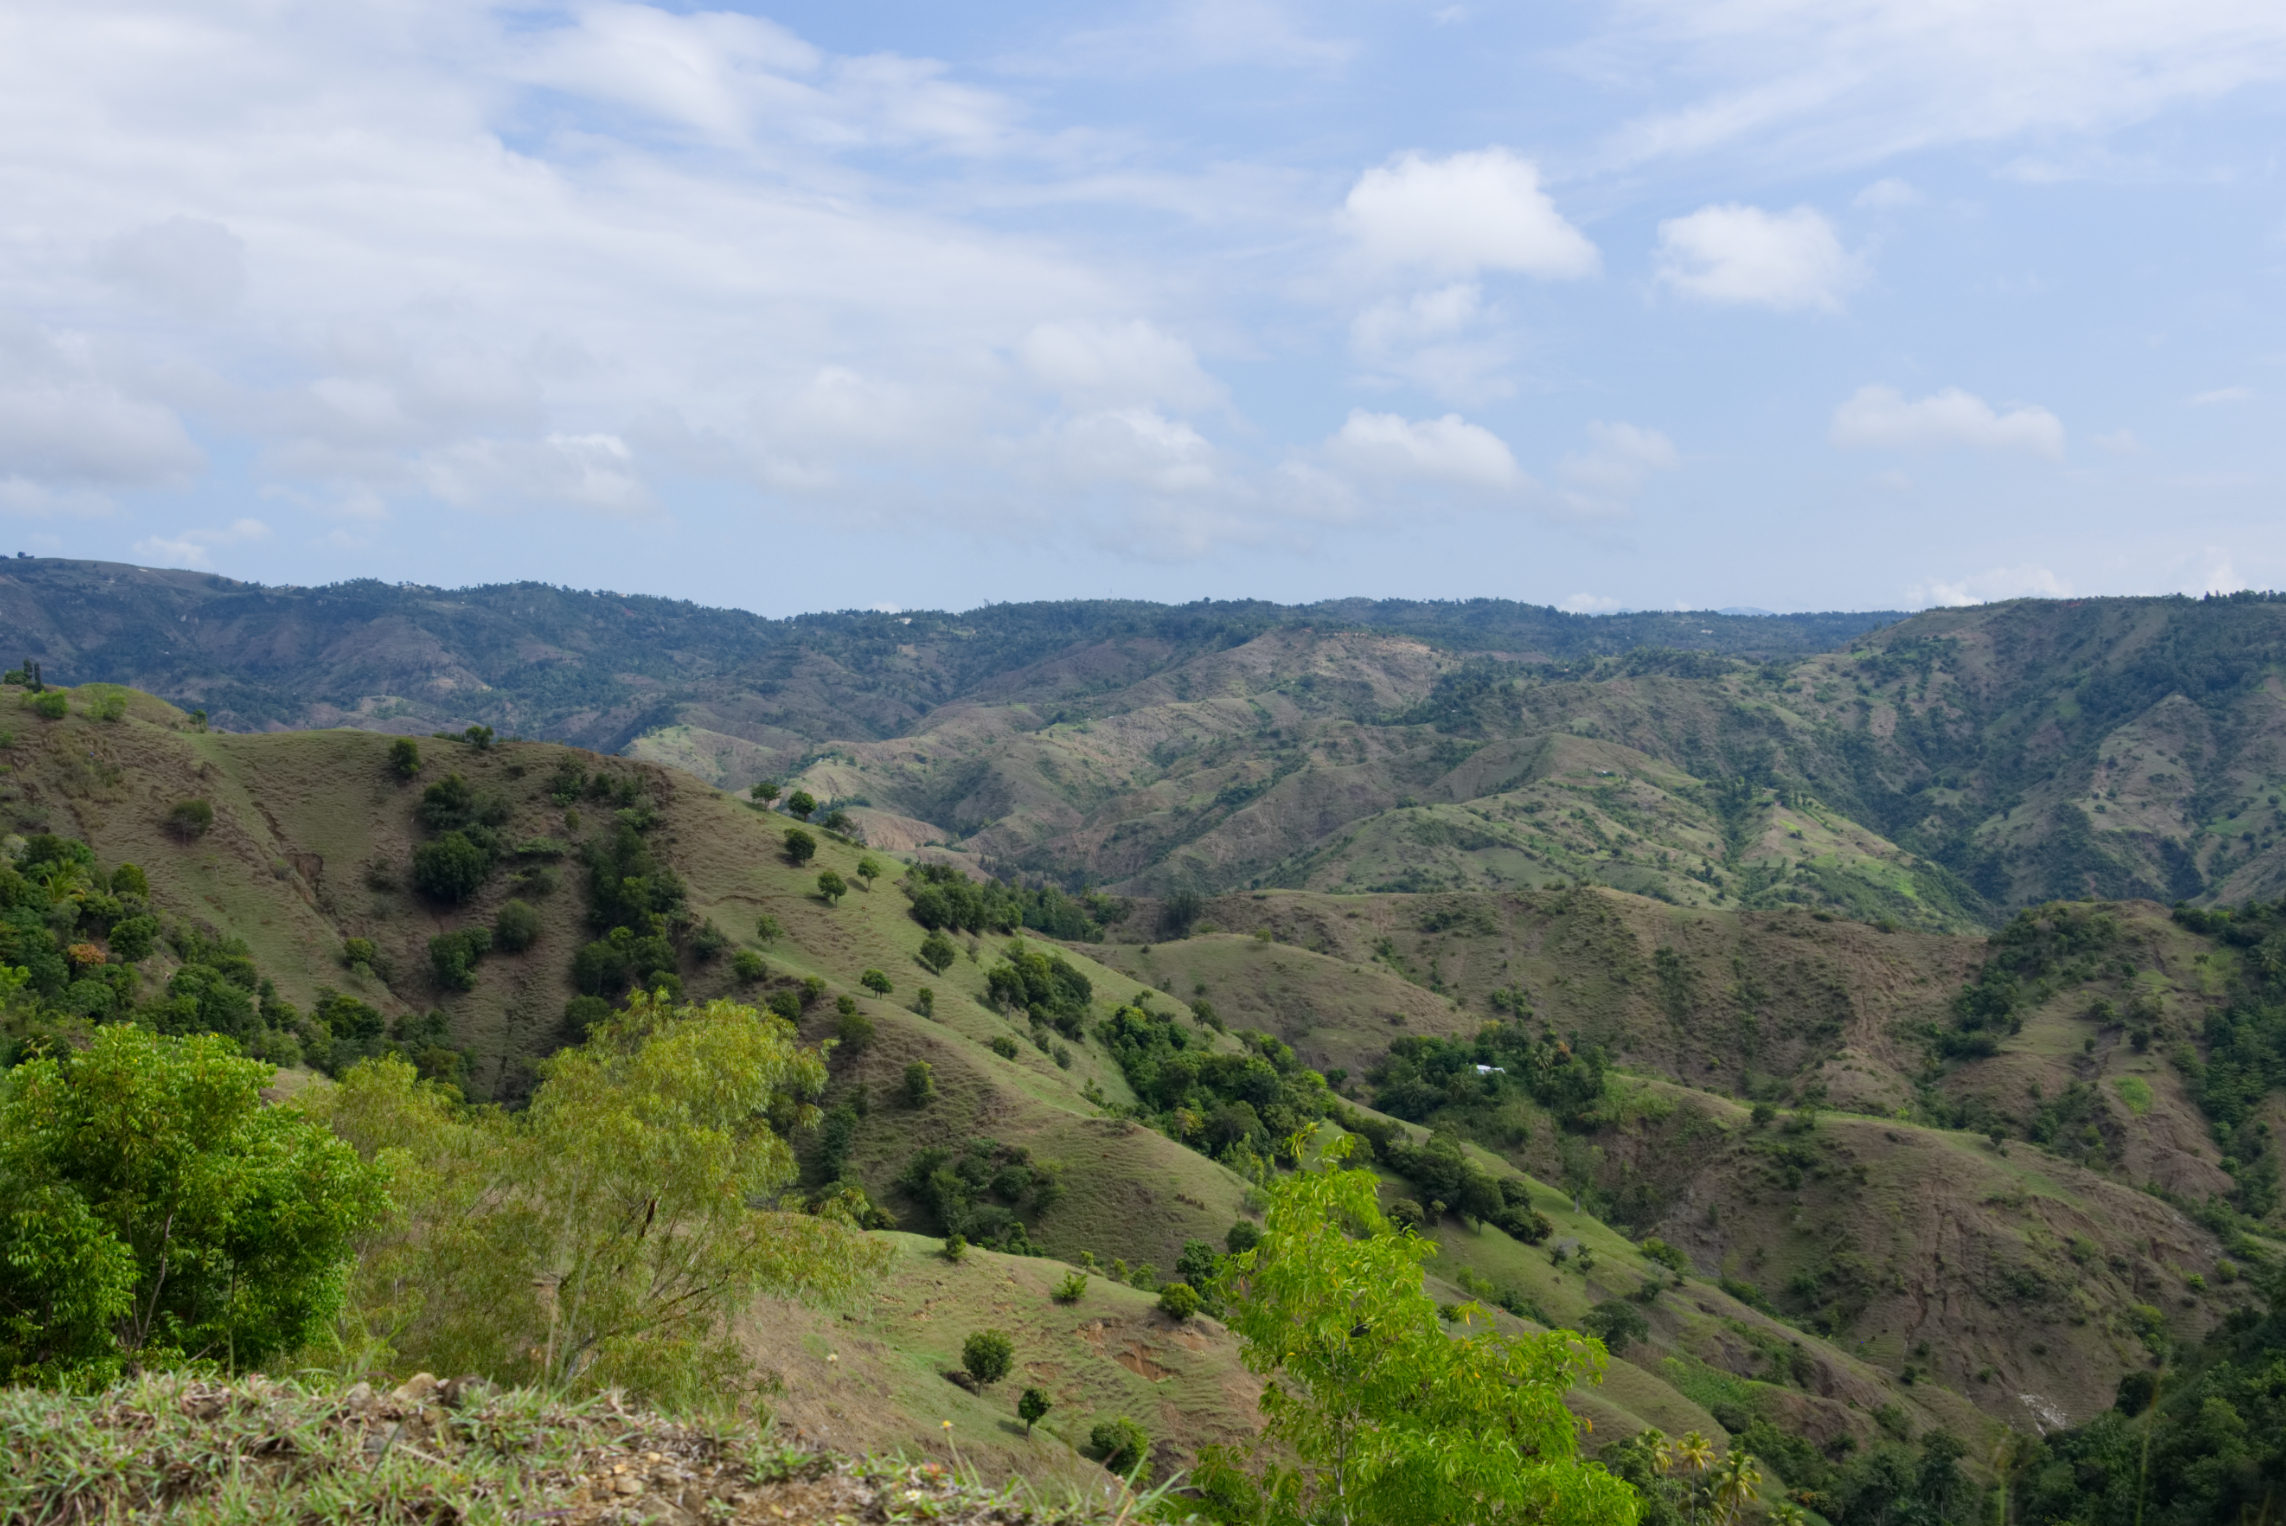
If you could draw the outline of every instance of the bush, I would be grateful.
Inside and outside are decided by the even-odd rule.
[[[29,698],[26,702],[38,715],[47,720],[55,721],[64,719],[69,713],[68,693],[62,690],[49,690]]]
[[[513,954],[522,952],[536,941],[540,931],[540,919],[536,910],[521,899],[511,899],[502,904],[496,916],[493,932],[493,943],[503,952]]]
[[[1227,1251],[1234,1256],[1252,1249],[1261,1241],[1261,1229],[1249,1221],[1242,1220],[1234,1223],[1226,1233],[1225,1242]]]
[[[917,989],[915,997],[915,1010],[925,1017],[933,1017],[935,994],[932,988],[924,986]]]
[[[925,1105],[935,1094],[933,1067],[926,1061],[917,1061],[908,1065],[904,1073],[904,1097],[909,1106],[918,1107]]]
[[[490,856],[466,834],[454,829],[414,850],[412,876],[415,887],[430,898],[450,904],[461,904],[475,895],[489,876],[492,865]]]
[[[836,872],[830,869],[819,872],[816,883],[819,894],[830,905],[836,905],[841,897],[847,893],[848,886],[845,880]]]
[[[1186,1283],[1179,1281],[1171,1281],[1160,1287],[1158,1305],[1161,1311],[1178,1322],[1187,1321],[1199,1312],[1202,1301],[1196,1290]]]
[[[484,927],[471,927],[433,937],[428,941],[431,963],[441,984],[463,991],[473,989],[476,983],[476,967],[478,960],[492,947],[492,933]]]
[[[109,883],[112,893],[121,896],[133,895],[148,898],[151,890],[144,870],[132,863],[122,863],[113,870]]]
[[[1074,1271],[1062,1278],[1051,1293],[1052,1300],[1060,1304],[1076,1304],[1084,1294],[1090,1279],[1085,1272]]]
[[[893,989],[892,983],[880,969],[869,968],[864,970],[859,979],[859,985],[881,996],[886,996],[892,993]]]
[[[918,961],[934,975],[942,975],[954,962],[958,955],[957,946],[941,931],[931,931],[921,944],[917,957]]]
[[[1005,1378],[1013,1366],[1013,1342],[1007,1334],[994,1328],[973,1333],[965,1341],[962,1348],[963,1369],[980,1387],[988,1386]]]
[[[689,947],[694,958],[703,963],[712,962],[730,949],[731,942],[728,936],[709,919],[703,922],[691,936]]]
[[[108,940],[111,955],[117,961],[128,964],[140,963],[149,956],[155,946],[160,928],[159,920],[147,914],[121,920],[113,925]]]
[[[95,718],[107,722],[116,722],[124,718],[128,708],[128,695],[123,691],[115,689],[106,689],[88,696],[88,710]]]
[[[211,829],[215,814],[210,803],[202,799],[187,799],[176,803],[171,809],[166,820],[167,828],[179,839],[186,842],[199,838]]]
[[[423,765],[417,742],[411,738],[397,738],[389,749],[387,766],[390,772],[401,780],[410,780],[421,772]]]
[[[841,1015],[837,1027],[837,1036],[844,1052],[851,1056],[862,1053],[875,1038],[875,1025],[864,1013],[857,1011],[853,1009]]]
[[[1004,1059],[1014,1060],[1019,1052],[1019,1046],[1014,1038],[1006,1035],[1000,1035],[991,1040],[989,1048]]]
[[[1621,1354],[1631,1343],[1648,1338],[1649,1326],[1643,1314],[1627,1301],[1615,1299],[1595,1305],[1580,1321],[1580,1329],[1603,1341],[1608,1351],[1615,1356]]]
[[[564,1024],[574,1033],[583,1037],[597,1024],[610,1017],[614,1010],[612,1003],[598,996],[584,995],[572,998],[567,1004]]]
[[[942,1244],[942,1255],[946,1261],[957,1264],[964,1259],[968,1248],[967,1240],[963,1234],[955,1232],[947,1235]]]
[[[1052,1403],[1041,1389],[1029,1387],[1022,1392],[1016,1412],[1025,1425],[1028,1439],[1034,1425],[1052,1409]]]
[[[761,955],[751,950],[740,950],[732,957],[731,966],[734,976],[743,984],[752,984],[762,979],[767,974],[767,966]]]
[[[789,861],[797,866],[804,865],[813,859],[817,850],[817,839],[805,829],[798,828],[788,828],[784,834],[785,854]]]
[[[757,939],[765,943],[771,943],[784,934],[782,928],[774,916],[764,914],[757,918],[755,933]]]
[[[1090,1430],[1090,1448],[1096,1452],[1107,1469],[1124,1478],[1135,1475],[1147,1461],[1151,1444],[1148,1433],[1134,1421],[1123,1416],[1099,1422]]]
[[[1690,1264],[1684,1251],[1657,1237],[1650,1237],[1642,1241],[1640,1248],[1647,1259],[1678,1274],[1688,1272]]]

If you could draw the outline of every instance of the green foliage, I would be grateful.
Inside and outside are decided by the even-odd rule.
[[[1020,1052],[1020,1047],[1015,1039],[1004,1034],[996,1036],[989,1041],[988,1047],[1003,1059],[1014,1060]]]
[[[783,929],[774,916],[764,914],[757,918],[755,936],[760,942],[771,943],[783,935]]]
[[[1421,1264],[1436,1254],[1435,1245],[1389,1229],[1378,1212],[1373,1174],[1340,1168],[1344,1148],[1337,1142],[1322,1169],[1301,1169],[1272,1186],[1264,1233],[1256,1247],[1233,1258],[1222,1282],[1245,1366],[1268,1379],[1261,1399],[1265,1429],[1250,1454],[1210,1448],[1200,1475],[1209,1499],[1238,1497],[1274,1521],[1359,1520],[1387,1523],[1531,1520],[1632,1526],[1638,1512],[1634,1490],[1578,1456],[1575,1426],[1562,1398],[1575,1383],[1599,1381],[1604,1353],[1596,1343],[1565,1332],[1512,1339],[1495,1332],[1448,1337],[1421,1283]]]
[[[1690,1262],[1685,1252],[1656,1236],[1644,1239],[1639,1245],[1646,1259],[1677,1273],[1687,1273],[1690,1269]]]
[[[1062,1188],[1054,1166],[1033,1160],[1025,1147],[1004,1145],[990,1138],[973,1138],[959,1152],[933,1147],[915,1152],[896,1186],[920,1205],[947,1233],[959,1232],[973,1242],[1013,1254],[1039,1254],[1019,1213],[1027,1209],[1037,1218],[1061,1198]]]
[[[796,790],[787,798],[786,807],[787,811],[799,819],[806,821],[815,811],[817,803],[814,797],[805,790]]]
[[[954,963],[958,956],[958,948],[940,931],[932,930],[924,939],[919,949],[917,957],[919,962],[934,975],[940,975]]]
[[[401,737],[393,741],[388,752],[387,765],[388,771],[400,780],[410,780],[422,772],[423,764],[417,741],[409,737]]]
[[[859,977],[859,985],[879,996],[886,996],[892,993],[893,987],[891,982],[884,972],[875,968],[866,968]]]
[[[460,904],[472,898],[489,878],[493,865],[493,856],[468,834],[453,829],[416,848],[413,857],[412,876],[415,887],[425,895],[448,904]]]
[[[751,799],[766,806],[777,799],[782,789],[774,780],[763,779],[755,782],[749,786],[748,792]]]
[[[835,871],[829,869],[819,872],[816,882],[819,895],[830,905],[838,904],[838,900],[849,891],[847,882]]]
[[[299,1348],[339,1311],[353,1238],[379,1219],[387,1205],[384,1171],[365,1164],[304,1113],[261,1105],[274,1068],[239,1056],[233,1044],[217,1036],[165,1037],[125,1024],[101,1028],[88,1049],[19,1065],[0,1092],[0,1380],[77,1387],[109,1383],[129,1360],[152,1368],[202,1362],[240,1371]]]
[[[158,918],[146,914],[124,918],[111,926],[108,941],[112,957],[127,964],[139,964],[148,957],[155,947],[160,930]]]
[[[1238,1255],[1254,1248],[1260,1242],[1261,1230],[1249,1221],[1241,1220],[1234,1223],[1226,1233],[1225,1242],[1227,1252],[1232,1255]]]
[[[492,932],[493,942],[502,952],[512,954],[521,953],[537,941],[541,928],[539,913],[524,900],[512,898],[502,904],[496,916]]]
[[[953,1232],[944,1237],[941,1248],[941,1254],[947,1262],[957,1264],[964,1260],[968,1249],[968,1242],[964,1234]]]
[[[869,855],[861,856],[854,870],[864,882],[869,893],[873,887],[871,883],[883,873],[880,862]]]
[[[179,839],[187,842],[201,837],[212,828],[214,817],[212,805],[204,799],[186,799],[176,803],[170,808],[166,820],[167,829]]]
[[[1080,1037],[1093,992],[1091,982],[1056,951],[1044,953],[1019,938],[1007,946],[1004,959],[987,970],[987,998],[1005,1010],[1023,1011],[1033,1022],[1049,1025],[1071,1038]]]
[[[875,1026],[869,1017],[857,1010],[852,1002],[849,1010],[841,1014],[837,1023],[836,1034],[843,1051],[851,1057],[861,1053],[874,1041]]]
[[[1368,1072],[1376,1108],[1403,1119],[1426,1122],[1454,1113],[1453,1122],[1490,1130],[1489,1119],[1512,1099],[1525,1098],[1550,1111],[1566,1129],[1592,1128],[1603,1120],[1607,1105],[1606,1058],[1600,1048],[1576,1046],[1544,1031],[1536,1036],[1521,1022],[1499,1021],[1485,1024],[1471,1041],[1409,1035],[1392,1043],[1385,1059]]]
[[[797,867],[805,865],[814,858],[817,850],[817,841],[814,835],[804,829],[798,827],[786,829],[783,839],[786,858]]]
[[[1035,1387],[1026,1387],[1018,1401],[1017,1414],[1025,1425],[1028,1438],[1033,1428],[1052,1408],[1052,1404],[1046,1393]]]
[[[963,1370],[980,1386],[988,1386],[1004,1379],[1013,1366],[1014,1347],[1011,1338],[1004,1332],[993,1328],[971,1333],[963,1343],[962,1352]]]
[[[51,721],[60,721],[69,714],[69,700],[67,691],[55,689],[28,696],[24,704],[42,718]]]
[[[449,988],[465,991],[475,988],[477,962],[492,946],[492,931],[480,925],[432,937],[428,944],[432,966],[439,982]]]
[[[1614,1299],[1597,1304],[1580,1320],[1580,1329],[1598,1338],[1612,1355],[1622,1355],[1629,1345],[1646,1339],[1649,1334],[1648,1320],[1634,1305],[1626,1300]]]
[[[1553,1232],[1552,1222],[1531,1205],[1528,1186],[1516,1177],[1494,1177],[1468,1162],[1458,1136],[1440,1129],[1422,1147],[1411,1144],[1386,1122],[1338,1106],[1332,1111],[1337,1123],[1371,1147],[1374,1158],[1408,1179],[1425,1201],[1442,1204],[1445,1211],[1494,1225],[1524,1244],[1539,1244]],[[1425,1217],[1415,1203],[1416,1224]]]
[[[1150,1437],[1143,1427],[1124,1415],[1100,1421],[1091,1428],[1088,1445],[1107,1469],[1123,1478],[1133,1479],[1148,1462],[1151,1449]]]
[[[767,964],[760,954],[751,950],[741,949],[733,955],[731,963],[733,974],[741,984],[750,985],[763,979],[767,973]]]
[[[847,1192],[816,1214],[756,1208],[793,1183],[798,1172],[785,1132],[814,1123],[825,1066],[785,1025],[727,1000],[675,1009],[640,992],[581,1043],[546,1060],[531,1105],[519,1114],[462,1107],[451,1091],[422,1082],[410,1066],[390,1059],[356,1067],[318,1104],[362,1156],[391,1164],[402,1213],[366,1239],[342,1341],[386,1364],[487,1375],[581,1394],[620,1386],[663,1404],[716,1407],[750,1389],[753,1377],[729,1322],[758,1295],[830,1300],[853,1291],[883,1266],[887,1252],[853,1232]]]
[[[1200,1311],[1202,1302],[1199,1293],[1186,1283],[1179,1281],[1169,1281],[1159,1288],[1158,1308],[1169,1317],[1179,1322],[1187,1321]]]
[[[935,1086],[932,1066],[927,1061],[915,1061],[906,1066],[903,1078],[903,1094],[907,1105],[916,1108],[926,1105],[935,1095]]]
[[[1073,1271],[1062,1277],[1050,1295],[1056,1303],[1068,1305],[1075,1304],[1084,1296],[1089,1280],[1087,1273],[1080,1271]]]
[[[1127,1005],[1097,1026],[1096,1034],[1117,1061],[1145,1111],[1164,1132],[1215,1158],[1236,1158],[1239,1152],[1266,1158],[1277,1140],[1325,1115],[1329,1099],[1322,1076],[1300,1065],[1290,1046],[1263,1033],[1241,1034],[1246,1050],[1235,1053],[1214,1049],[1208,1036],[1166,1015]]]

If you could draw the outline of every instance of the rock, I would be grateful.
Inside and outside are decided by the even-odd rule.
[[[623,1475],[614,1480],[613,1487],[618,1494],[631,1497],[643,1494],[645,1487],[644,1480],[632,1475]]]
[[[415,1375],[390,1394],[392,1400],[408,1406],[418,1406],[427,1402],[440,1386],[433,1374],[422,1372]]]
[[[349,1407],[361,1409],[369,1406],[373,1401],[374,1393],[370,1383],[360,1381],[348,1390],[343,1399],[344,1404]]]

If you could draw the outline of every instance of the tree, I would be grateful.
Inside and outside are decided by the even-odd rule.
[[[495,744],[495,733],[492,727],[480,724],[473,724],[465,728],[461,738],[477,751],[489,751]]]
[[[752,1378],[731,1323],[759,1295],[827,1302],[853,1293],[886,1265],[886,1247],[867,1241],[850,1222],[860,1202],[842,1194],[821,1214],[760,1208],[797,1179],[800,1167],[781,1130],[814,1126],[827,1071],[816,1049],[799,1045],[791,1026],[728,1000],[676,1007],[640,991],[577,1046],[545,1059],[531,1105],[516,1115],[469,1109],[392,1057],[359,1064],[317,1103],[362,1156],[397,1160],[400,1214],[368,1243],[358,1269],[356,1337],[380,1344],[390,1365],[485,1374],[576,1395],[622,1386],[661,1406],[720,1403]]]
[[[956,1231],[946,1235],[942,1243],[941,1253],[947,1262],[957,1264],[964,1259],[968,1249],[966,1236]]]
[[[1090,1431],[1090,1447],[1099,1453],[1105,1468],[1124,1478],[1133,1478],[1148,1461],[1151,1444],[1149,1434],[1132,1419],[1122,1416],[1098,1422]]]
[[[817,842],[814,835],[799,827],[785,830],[784,839],[786,856],[797,867],[805,865],[814,858],[817,848]]]
[[[304,1346],[337,1314],[354,1239],[386,1209],[386,1171],[365,1163],[305,1113],[261,1103],[276,1067],[238,1056],[235,1044],[220,1036],[163,1037],[127,1023],[100,1027],[90,1048],[21,1064],[0,1093],[0,1382],[96,1387],[114,1380],[127,1360],[156,1368],[197,1361],[239,1371]]]
[[[168,829],[180,840],[188,842],[203,836],[213,825],[214,813],[210,803],[202,799],[187,799],[177,802],[171,809],[167,818]]]
[[[918,961],[934,975],[940,975],[951,966],[958,956],[957,946],[941,931],[932,931],[924,938],[917,955]]]
[[[1351,1141],[1336,1140],[1317,1169],[1300,1170],[1271,1188],[1265,1226],[1256,1246],[1231,1258],[1218,1281],[1245,1366],[1268,1379],[1260,1402],[1267,1424],[1249,1455],[1261,1465],[1252,1477],[1240,1470],[1241,1454],[1218,1448],[1205,1463],[1207,1486],[1255,1493],[1270,1518],[1407,1523],[1537,1520],[1583,1526],[1632,1526],[1639,1508],[1634,1490],[1598,1465],[1580,1461],[1574,1423],[1561,1400],[1574,1383],[1599,1381],[1604,1355],[1598,1342],[1565,1331],[1512,1339],[1493,1331],[1458,1339],[1448,1336],[1421,1282],[1421,1264],[1438,1253],[1434,1244],[1391,1229],[1378,1211],[1373,1173],[1342,1168]]]
[[[40,692],[28,701],[30,708],[44,719],[52,721],[63,720],[69,713],[69,698],[67,690],[56,689]]]
[[[428,945],[433,968],[440,982],[445,986],[465,991],[476,987],[476,963],[492,946],[492,933],[479,925],[432,937]]]
[[[1169,1281],[1160,1288],[1158,1303],[1160,1310],[1178,1323],[1187,1321],[1199,1312],[1201,1305],[1200,1295],[1187,1283],[1180,1281]]]
[[[388,770],[400,780],[410,780],[420,773],[423,765],[418,744],[413,738],[400,737],[392,743],[388,753]]]
[[[1204,910],[1204,898],[1196,890],[1182,889],[1170,894],[1162,904],[1161,921],[1162,931],[1174,938],[1185,938]]]
[[[796,790],[787,798],[787,809],[789,813],[806,822],[815,810],[817,803],[814,797],[804,790]]]
[[[840,898],[847,893],[848,888],[847,882],[835,871],[829,869],[820,872],[816,881],[819,894],[830,905],[837,905]]]
[[[772,915],[764,914],[757,918],[755,937],[765,943],[772,942],[783,935],[782,927]]]
[[[412,878],[416,888],[433,899],[450,904],[459,904],[473,897],[491,874],[492,857],[466,834],[455,829],[419,846],[414,852]]]
[[[731,961],[732,972],[741,984],[750,985],[762,979],[767,974],[767,966],[762,956],[754,951],[741,949],[734,954]]]
[[[1227,1252],[1232,1255],[1238,1255],[1252,1249],[1260,1242],[1261,1230],[1249,1221],[1241,1220],[1234,1223],[1226,1233],[1225,1242]]]
[[[519,953],[530,947],[539,937],[541,923],[536,909],[523,900],[513,898],[503,903],[496,916],[493,934],[495,945],[507,954]]]
[[[757,781],[749,787],[749,795],[757,803],[767,806],[778,798],[781,788],[775,781],[764,779]]]
[[[1611,1299],[1598,1304],[1579,1320],[1581,1329],[1603,1341],[1608,1351],[1614,1355],[1621,1354],[1631,1343],[1647,1339],[1649,1332],[1648,1321],[1635,1305],[1623,1299]]]
[[[859,979],[860,985],[880,996],[886,996],[892,993],[894,987],[885,973],[876,968],[869,968],[863,971]]]
[[[843,1051],[852,1056],[862,1053],[871,1043],[875,1035],[875,1024],[851,1002],[849,1009],[839,1016],[836,1033]]]
[[[870,856],[861,856],[854,870],[865,883],[865,888],[869,893],[873,888],[873,882],[883,872],[880,863]]]
[[[1035,1387],[1026,1387],[1018,1401],[1017,1414],[1025,1425],[1027,1438],[1031,1436],[1032,1428],[1052,1409],[1052,1404],[1043,1391]]]
[[[1006,1377],[1013,1364],[1013,1342],[1006,1333],[995,1329],[986,1329],[970,1334],[964,1342],[962,1349],[963,1370],[981,1387],[996,1383]]]
[[[915,1061],[907,1066],[904,1073],[904,1095],[909,1106],[918,1107],[925,1105],[934,1095],[933,1067],[927,1061]]]
[[[1759,1486],[1763,1476],[1757,1461],[1753,1455],[1734,1445],[1714,1475],[1714,1497],[1719,1519],[1726,1524],[1738,1521],[1759,1498]]]

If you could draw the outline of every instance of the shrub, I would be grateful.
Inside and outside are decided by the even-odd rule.
[[[783,935],[782,927],[773,916],[765,914],[758,917],[754,934],[758,940],[768,944]]]
[[[1134,1421],[1123,1416],[1099,1422],[1091,1429],[1089,1443],[1107,1469],[1122,1477],[1130,1477],[1137,1473],[1147,1461],[1151,1444],[1148,1433]]]
[[[1033,1426],[1051,1410],[1052,1404],[1043,1391],[1035,1387],[1027,1387],[1021,1395],[1017,1410],[1018,1416],[1025,1423],[1027,1437],[1030,1437]]]
[[[573,1032],[583,1037],[597,1024],[610,1017],[614,1010],[611,1002],[597,996],[583,995],[572,998],[567,1004],[564,1024]]]
[[[709,919],[701,923],[697,930],[692,934],[689,947],[693,956],[702,963],[711,962],[729,950],[731,946],[729,937]]]
[[[1226,1233],[1225,1242],[1227,1251],[1234,1256],[1252,1249],[1261,1241],[1261,1229],[1249,1221],[1242,1220],[1234,1223]]]
[[[492,947],[492,933],[484,927],[471,927],[433,937],[429,941],[430,959],[439,981],[446,986],[465,991],[475,987],[477,961]]]
[[[1089,1280],[1085,1272],[1073,1271],[1060,1280],[1050,1296],[1059,1304],[1076,1304],[1085,1293]]]
[[[450,904],[461,904],[476,894],[488,877],[492,866],[490,856],[466,834],[453,829],[414,850],[412,876],[416,888],[433,899]]]
[[[176,803],[169,812],[166,823],[169,830],[179,839],[186,842],[199,838],[211,829],[215,814],[210,803],[202,799],[187,799]]]
[[[767,974],[767,966],[761,955],[751,950],[740,950],[732,957],[731,966],[734,976],[743,984],[752,984],[762,979]]]
[[[40,717],[52,721],[63,720],[69,713],[68,693],[62,690],[49,690],[29,698],[26,702]]]
[[[493,728],[479,724],[473,724],[465,728],[461,738],[474,749],[480,751],[491,750],[495,741],[495,733]]]
[[[147,898],[150,893],[148,879],[144,870],[132,863],[122,863],[115,868],[110,877],[109,884],[113,894],[121,896],[135,895]]]
[[[887,976],[879,969],[869,968],[864,970],[859,979],[859,984],[878,995],[886,996],[892,993],[893,987]]]
[[[971,1333],[964,1342],[962,1349],[963,1370],[980,1386],[988,1386],[1005,1378],[1013,1365],[1013,1342],[1007,1334],[994,1328]]]
[[[1019,1046],[1014,1038],[1006,1035],[1000,1035],[991,1040],[989,1047],[997,1054],[1006,1060],[1014,1060],[1019,1052]]]
[[[1607,1349],[1614,1355],[1622,1354],[1630,1343],[1648,1338],[1649,1324],[1641,1312],[1625,1300],[1614,1299],[1595,1305],[1580,1321],[1580,1329],[1603,1341]]]
[[[154,948],[160,928],[159,920],[147,914],[123,919],[112,926],[108,940],[112,957],[122,963],[137,964],[147,958]]]
[[[935,994],[932,988],[924,986],[915,991],[915,1010],[925,1017],[933,1017]]]
[[[128,708],[128,695],[122,690],[107,688],[90,695],[84,688],[81,693],[87,696],[89,713],[98,719],[107,722],[116,722],[124,718]]]
[[[941,930],[930,932],[921,944],[917,957],[918,961],[934,975],[942,975],[955,961],[958,955],[958,948]]]
[[[837,1035],[844,1052],[852,1056],[862,1053],[875,1038],[875,1025],[864,1013],[854,1010],[854,1005],[851,1010],[842,1014],[837,1025]]]
[[[411,738],[397,738],[389,749],[387,765],[389,771],[401,780],[410,780],[420,773],[423,765],[417,742]]]
[[[942,1244],[942,1255],[946,1261],[957,1264],[964,1259],[968,1248],[968,1244],[963,1234],[955,1232],[947,1235]]]
[[[511,899],[502,904],[496,916],[493,931],[493,943],[504,952],[512,954],[524,951],[536,941],[540,932],[540,918],[536,910],[521,899]]]
[[[909,1106],[918,1107],[925,1105],[935,1094],[933,1068],[927,1061],[917,1061],[908,1065],[904,1073],[904,1097]]]
[[[804,1011],[824,997],[826,989],[826,983],[821,976],[806,976],[800,981],[799,1000]]]
[[[1201,1297],[1189,1284],[1179,1281],[1171,1281],[1160,1287],[1158,1305],[1161,1311],[1178,1322],[1186,1321],[1198,1313],[1201,1307]]]
[[[1646,1259],[1677,1273],[1688,1272],[1690,1264],[1688,1258],[1680,1249],[1657,1237],[1650,1237],[1642,1241],[1640,1247]]]
[[[1767,1101],[1756,1101],[1750,1110],[1750,1125],[1757,1129],[1766,1127],[1777,1118],[1778,1110],[1775,1105]]]
[[[785,854],[789,861],[797,866],[805,865],[814,858],[817,848],[816,838],[806,830],[798,827],[787,829],[784,834]]]
[[[819,872],[816,883],[819,894],[830,905],[836,905],[841,897],[847,893],[848,886],[845,880],[836,872],[830,869]]]

